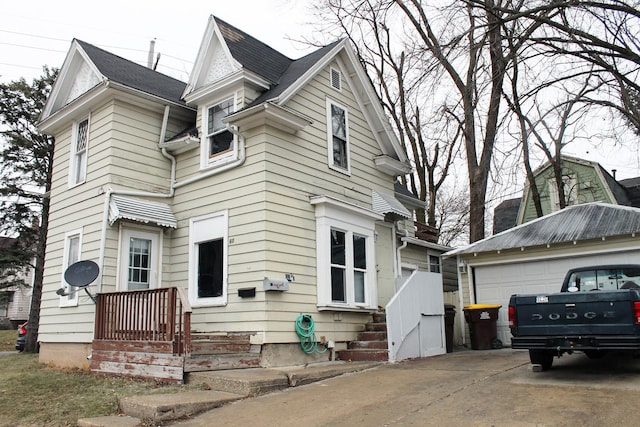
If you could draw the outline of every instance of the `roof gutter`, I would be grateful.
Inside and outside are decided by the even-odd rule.
[[[245,140],[239,132],[236,126],[233,126],[227,122],[226,126],[227,130],[238,137],[238,158],[232,162],[226,164],[220,167],[212,169],[207,172],[173,184],[173,188],[179,188],[184,186],[221,173],[227,171],[243,164],[246,158],[245,147]]]

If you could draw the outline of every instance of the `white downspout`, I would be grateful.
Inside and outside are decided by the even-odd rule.
[[[218,168],[213,169],[207,172],[182,181],[174,184],[173,188],[178,188],[221,173],[234,168],[243,164],[245,160],[245,143],[244,139],[236,128],[227,123],[226,126],[227,130],[238,137],[238,158],[232,162]]]
[[[402,276],[402,262],[401,251],[408,246],[408,241],[405,239],[402,243],[396,250],[397,266],[396,277],[399,278]],[[396,232],[403,235],[404,237],[408,237],[408,232],[406,229],[402,230],[399,227],[399,220],[395,223]]]
[[[163,147],[160,152],[164,157],[171,161],[170,186],[169,192],[165,194],[142,191],[130,190],[114,190],[109,187],[105,193],[105,200],[103,210],[103,216],[101,234],[99,258],[99,274],[97,280],[97,286],[98,292],[102,292],[102,280],[103,276],[106,241],[108,226],[110,199],[113,194],[162,198],[169,198],[173,197],[175,191],[176,163],[176,159],[166,151]],[[170,105],[165,105],[161,131],[159,139],[159,144],[163,142],[166,136],[166,132],[170,109]]]

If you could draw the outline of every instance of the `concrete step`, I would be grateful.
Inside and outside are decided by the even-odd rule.
[[[188,417],[216,408],[230,402],[244,398],[245,395],[216,391],[190,391],[170,394],[160,394],[141,396],[131,396],[120,399],[120,410],[128,416],[133,418],[144,419],[150,419],[157,423]]]
[[[138,427],[143,425],[142,420],[138,418],[127,416],[103,416],[101,417],[85,418],[77,421],[78,427]]]
[[[132,396],[120,399],[120,410],[127,416],[119,417],[103,417],[81,420],[84,424],[77,424],[87,427],[122,427],[147,426],[150,419],[156,425],[163,425],[167,422],[192,416],[237,400],[286,388],[302,385],[352,372],[356,372],[375,367],[378,363],[363,362],[363,363],[328,362],[303,366],[243,369],[223,371],[191,373],[187,375],[186,382],[204,384],[213,390],[205,391],[194,391],[143,396]],[[139,421],[144,420],[145,424]]]

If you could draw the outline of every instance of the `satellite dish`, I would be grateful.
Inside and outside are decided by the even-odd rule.
[[[87,287],[98,277],[99,271],[99,267],[95,262],[88,260],[83,260],[74,263],[67,268],[64,273],[64,280],[71,286],[76,287],[84,290],[94,302],[96,301],[92,294],[88,291]]]

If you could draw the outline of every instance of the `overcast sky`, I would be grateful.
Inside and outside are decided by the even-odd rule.
[[[161,54],[158,71],[186,81],[194,60],[210,15],[214,15],[243,30],[292,58],[297,58],[308,52],[308,48],[288,39],[298,39],[310,30],[310,0],[181,0],[169,3],[151,0],[109,0],[99,4],[85,1],[69,0],[14,0],[2,2],[0,32],[0,81],[5,82],[23,77],[28,80],[41,75],[42,65],[61,67],[72,39],[76,38],[95,45],[133,61],[146,65],[150,41],[156,39],[155,51]]]
[[[294,41],[313,36],[311,5],[318,2],[313,0],[181,0],[163,5],[159,0],[109,0],[100,4],[74,0],[10,0],[4,0],[0,9],[2,19],[0,26],[0,81],[5,82],[23,77],[28,80],[41,75],[42,65],[60,67],[74,37],[146,66],[150,41],[156,39],[155,52],[161,54],[158,70],[183,81],[187,81],[210,15],[214,15],[250,34],[293,59],[301,57],[313,49]],[[618,169],[618,179],[640,176],[640,157],[636,136],[626,134],[624,149],[613,144],[611,138],[595,137],[591,143],[571,143],[565,153],[601,163],[607,170]],[[599,144],[595,141],[608,141]]]

